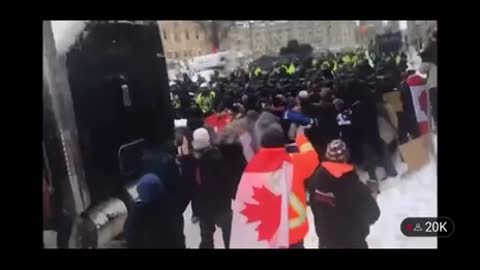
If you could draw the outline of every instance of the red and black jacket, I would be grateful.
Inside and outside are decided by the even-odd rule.
[[[310,194],[310,204],[314,215],[316,231],[321,242],[328,248],[350,248],[355,247],[355,243],[364,242],[369,233],[369,226],[376,222],[380,215],[380,210],[375,200],[372,196],[367,186],[361,182],[353,166],[349,164],[326,161],[322,163],[312,176],[307,183],[307,189]]]

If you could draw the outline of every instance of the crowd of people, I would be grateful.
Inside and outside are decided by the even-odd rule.
[[[172,101],[177,119],[186,119],[186,125],[175,128],[175,153],[165,151],[147,156],[145,169],[137,187],[140,201],[134,205],[125,225],[125,235],[129,248],[185,248],[183,213],[190,202],[192,207],[192,223],[199,223],[201,238],[200,248],[214,248],[214,234],[216,226],[221,229],[225,248],[242,246],[231,242],[231,235],[237,233],[232,225],[235,214],[231,204],[242,191],[242,182],[246,173],[255,169],[260,159],[264,164],[269,162],[267,151],[275,151],[293,164],[292,183],[288,196],[297,198],[299,203],[290,205],[300,213],[306,213],[307,204],[311,207],[320,248],[366,248],[369,228],[381,215],[375,198],[379,192],[378,181],[398,175],[391,158],[398,145],[420,136],[407,80],[415,71],[407,68],[407,56],[403,53],[384,53],[376,55],[362,50],[339,55],[329,54],[319,58],[292,59],[287,63],[273,63],[270,68],[252,65],[248,70],[238,69],[225,78],[215,73],[208,82],[201,78],[194,82],[185,74],[183,78],[171,84]],[[301,248],[309,226],[306,216],[295,224],[290,221],[289,242],[285,248]],[[399,90],[403,106],[403,111],[395,111],[390,104],[384,101],[383,94]],[[354,168],[364,169],[370,179],[364,185]],[[385,177],[378,177],[376,167],[383,167],[386,173]],[[275,208],[263,214],[271,216]]]

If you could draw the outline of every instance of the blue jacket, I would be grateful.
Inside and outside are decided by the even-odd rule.
[[[137,191],[139,196],[139,200],[131,209],[126,220],[124,230],[128,248],[185,248],[185,239],[183,231],[183,214],[178,207],[173,207],[177,203],[174,197],[168,191],[165,184],[157,174],[149,173],[141,177],[137,186]]]
[[[312,119],[299,112],[290,111],[286,111],[284,115],[284,119],[286,119],[296,124],[304,126],[308,125],[312,123]]]

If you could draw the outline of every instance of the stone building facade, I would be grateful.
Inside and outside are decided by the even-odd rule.
[[[300,43],[309,43],[316,49],[338,48],[353,47],[358,46],[357,37],[358,28],[354,21],[239,21],[228,31],[228,35],[220,43],[220,50],[231,50],[241,52],[247,55],[258,56],[265,54],[269,54],[273,55],[278,54],[280,48],[286,46],[289,40],[295,39]],[[212,45],[208,37],[198,21],[159,21],[162,40],[165,54],[168,60],[185,60],[196,56],[208,54],[212,52]]]
[[[277,54],[281,48],[287,45],[288,41],[294,39],[301,43],[308,43],[317,49],[338,48],[353,47],[357,46],[357,39],[356,37],[357,27],[354,21],[256,21],[251,23],[238,24],[235,28],[231,30],[228,36],[221,45],[221,49],[227,50],[227,49],[239,51],[256,56],[267,54]]]
[[[212,47],[207,35],[198,22],[194,21],[159,21],[161,36],[165,55],[167,59],[176,60],[183,60],[197,56],[211,53]]]

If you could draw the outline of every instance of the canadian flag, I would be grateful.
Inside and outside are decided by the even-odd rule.
[[[418,74],[414,74],[407,78],[407,83],[409,86],[412,97],[414,107],[417,121],[419,125],[421,135],[425,134],[429,132],[429,112],[428,114],[429,106],[428,94],[427,92],[426,81],[423,77]]]
[[[219,132],[223,130],[228,124],[231,120],[231,115],[227,113],[225,114],[221,114],[215,113],[204,119],[206,125],[207,124],[213,128],[214,128],[215,132]]]
[[[259,150],[247,166],[241,179],[233,205],[233,215],[230,246],[232,248],[289,248],[289,218],[288,214],[289,206],[289,195],[292,186],[293,172],[293,166],[290,157],[284,147],[280,148],[263,148]]]

